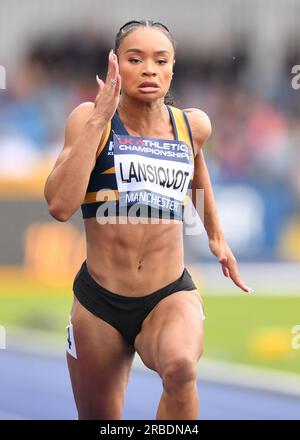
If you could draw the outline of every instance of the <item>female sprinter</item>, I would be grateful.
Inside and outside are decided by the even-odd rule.
[[[74,297],[68,329],[67,361],[79,419],[121,419],[127,383],[136,350],[146,366],[158,373],[162,381],[163,391],[157,410],[156,419],[198,419],[197,364],[203,352],[203,301],[184,263],[183,240],[183,224],[180,212],[188,188],[205,190],[204,225],[208,236],[210,249],[221,264],[224,275],[231,278],[243,291],[251,291],[239,277],[236,261],[226,242],[217,216],[213,192],[201,149],[211,132],[210,120],[204,112],[195,108],[182,110],[166,104],[165,98],[171,83],[175,58],[175,43],[169,31],[164,25],[150,21],[132,21],[124,25],[116,35],[115,50],[110,52],[105,82],[97,77],[99,88],[95,101],[83,103],[73,110],[67,120],[64,146],[45,185],[45,196],[50,214],[59,221],[66,221],[81,207],[86,233],[87,255],[73,282]]]

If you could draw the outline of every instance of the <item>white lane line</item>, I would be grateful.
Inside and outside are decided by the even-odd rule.
[[[284,372],[278,370],[261,367],[211,359],[207,358],[203,355],[198,364],[198,369],[197,376],[199,380],[203,380],[251,388],[288,394],[300,397],[300,374]],[[11,349],[36,355],[56,356],[61,358],[65,358],[65,344],[64,337],[53,338],[53,334],[47,332],[34,330],[13,328],[7,330],[8,339],[7,350]],[[148,372],[150,371],[143,363],[137,352],[132,367]]]
[[[277,392],[295,396],[300,398],[300,375],[293,373],[288,373],[276,370],[225,361],[220,361],[203,357],[198,363],[197,374],[197,379],[200,380],[224,384],[240,386],[245,388],[258,389],[264,391]],[[139,355],[137,353],[134,360],[133,367],[145,371],[149,370],[143,363]]]
[[[202,360],[200,359],[198,366],[198,379],[209,381],[220,382],[225,384],[236,385],[244,387],[266,391],[282,393],[295,396],[300,398],[300,375],[295,373],[283,372],[278,370],[242,364],[225,361],[220,361],[212,359],[203,358]]]
[[[300,267],[300,263],[247,263],[239,262],[239,272],[249,285],[256,290],[255,296],[285,296],[288,291],[289,296],[300,296],[299,279]],[[208,263],[201,262],[201,264],[197,263],[187,263],[188,268],[195,282],[198,279],[205,296],[229,296],[238,296],[238,291],[230,279],[225,278],[217,263],[216,262]]]
[[[0,410],[0,420],[31,420],[27,418],[14,413],[7,412]]]

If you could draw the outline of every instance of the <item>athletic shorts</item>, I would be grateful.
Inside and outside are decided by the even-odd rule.
[[[88,272],[87,265],[85,260],[75,277],[73,285],[74,294],[80,303],[88,310],[95,315],[108,323],[118,330],[134,349],[134,342],[137,335],[140,331],[144,320],[153,308],[164,298],[178,291],[185,290],[195,290],[196,287],[188,270],[185,267],[182,274],[179,278],[165,286],[147,295],[139,297],[126,296],[111,292],[96,282]],[[201,306],[202,318],[205,319],[203,308]]]

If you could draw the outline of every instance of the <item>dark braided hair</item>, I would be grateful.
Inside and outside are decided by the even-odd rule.
[[[159,22],[155,22],[151,20],[143,20],[139,21],[135,19],[124,24],[119,30],[117,34],[115,40],[115,44],[114,51],[117,55],[118,48],[119,50],[120,45],[123,40],[130,32],[138,27],[153,27],[158,29],[164,33],[171,43],[173,47],[175,55],[176,47],[176,42],[171,34],[169,30],[166,26]],[[168,91],[164,98],[164,103],[167,105],[176,106],[176,102],[174,98],[169,91]]]

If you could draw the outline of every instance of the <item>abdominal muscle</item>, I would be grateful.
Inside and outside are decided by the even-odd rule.
[[[99,224],[95,218],[84,219],[87,243],[87,267],[90,274],[98,284],[114,293],[125,296],[138,297],[147,295],[165,286],[180,277],[184,269],[183,226],[182,221],[169,220],[168,224],[156,224],[146,223],[132,224],[128,222],[124,224],[117,224],[120,217],[116,217],[116,224]]]

